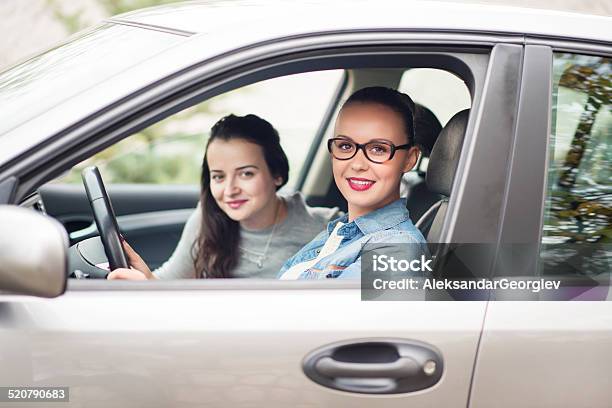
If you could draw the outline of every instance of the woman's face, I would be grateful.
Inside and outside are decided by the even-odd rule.
[[[229,140],[216,139],[208,145],[207,156],[207,161],[210,171],[210,187],[212,195],[220,208],[232,219],[239,222],[245,227],[251,229],[259,229],[274,221],[276,191],[276,187],[282,183],[282,177],[275,178],[271,175],[260,146],[239,138],[234,138]]]
[[[332,157],[332,163],[334,178],[340,191],[347,201],[349,212],[349,219],[352,220],[391,203],[399,198],[399,188],[402,175],[414,167],[418,157],[418,148],[412,147],[408,150],[397,150],[391,160],[379,164],[369,161],[365,156],[363,150],[359,149],[354,157],[348,160],[338,160]],[[347,106],[342,109],[336,122],[334,137],[346,138],[360,144],[364,144],[373,141],[387,141],[396,146],[408,143],[408,138],[405,132],[404,122],[398,113],[383,105],[374,103],[356,103]]]

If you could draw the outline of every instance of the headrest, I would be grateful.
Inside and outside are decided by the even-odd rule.
[[[424,157],[429,157],[432,149],[442,129],[440,122],[432,111],[422,105],[415,103],[414,121],[415,135],[415,143],[420,149]]]
[[[428,188],[433,192],[441,194],[446,196],[450,196],[451,189],[461,152],[469,115],[469,110],[463,110],[454,115],[442,130],[437,139],[431,153],[427,169],[426,180]]]

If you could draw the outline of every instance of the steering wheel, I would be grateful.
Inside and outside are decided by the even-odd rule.
[[[82,172],[82,177],[85,188],[93,213],[96,225],[109,263],[109,267],[111,271],[117,268],[129,268],[128,262],[121,243],[118,226],[114,212],[100,173],[96,166],[86,167]]]

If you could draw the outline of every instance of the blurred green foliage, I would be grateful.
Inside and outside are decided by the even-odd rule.
[[[177,2],[177,0],[97,0],[97,2],[103,6],[107,10],[110,15],[114,15],[123,13],[142,8],[171,3]]]
[[[215,115],[210,113],[210,102],[205,102],[185,110],[136,133],[100,152],[72,168],[69,173],[57,181],[64,183],[81,183],[80,171],[91,164],[99,167],[107,183],[136,184],[199,184],[201,164],[206,143],[210,118]],[[200,124],[195,132],[188,130],[194,127],[193,123]]]
[[[567,243],[593,242],[606,243],[612,242],[612,145],[612,118],[610,113],[612,94],[610,59],[601,57],[589,57],[583,58],[570,54],[557,55],[559,77],[553,91],[553,99],[556,103],[553,108],[554,124],[552,146],[556,146],[558,158],[553,156],[549,171],[550,193],[547,199],[547,216],[545,222],[545,235]],[[564,121],[566,126],[558,126]]]

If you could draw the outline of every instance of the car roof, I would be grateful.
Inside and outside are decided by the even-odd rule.
[[[234,24],[238,30],[244,22],[262,21],[259,29],[264,31],[273,25],[290,35],[306,32],[371,29],[381,28],[455,30],[494,33],[523,34],[550,37],[612,42],[611,17],[546,10],[492,5],[429,1],[381,0],[375,2],[368,0],[304,1],[268,0],[226,0],[222,1],[198,1],[170,4],[132,12],[117,16],[113,20],[192,33],[208,33]]]

